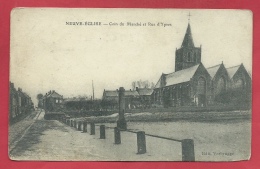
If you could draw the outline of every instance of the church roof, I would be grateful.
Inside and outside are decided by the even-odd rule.
[[[163,78],[162,77],[165,76],[165,86],[169,86],[181,83],[190,81],[190,80],[193,76],[197,70],[200,65],[201,64],[197,64],[197,65],[190,67],[186,69],[181,70],[168,74],[163,74],[159,80],[156,85],[155,88],[165,87],[160,85],[162,84],[161,82]]]
[[[210,74],[211,78],[214,78],[217,72],[221,65],[220,63],[219,65],[217,65],[207,68],[208,73]]]
[[[161,76],[157,83],[156,82],[155,88],[160,88],[161,86],[162,75],[163,76],[162,74]]]
[[[228,73],[228,75],[231,77],[229,78],[233,78],[233,77],[241,65],[236,65],[238,66],[234,66],[226,69]]]
[[[194,44],[191,32],[191,28],[189,23],[183,40],[181,48],[182,47],[194,47]]]

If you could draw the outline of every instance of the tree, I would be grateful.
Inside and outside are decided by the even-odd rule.
[[[43,98],[43,94],[38,94],[37,96],[37,100],[39,100]]]
[[[143,81],[140,79],[141,80],[132,82],[132,89],[134,90],[137,88],[135,87],[144,88],[154,88],[154,86],[155,86],[153,82],[149,82],[148,80]]]
[[[37,97],[38,102],[38,106],[39,108],[43,108],[43,94],[38,94]]]

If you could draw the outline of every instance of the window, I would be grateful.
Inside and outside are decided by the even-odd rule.
[[[243,89],[244,87],[244,81],[241,79],[239,79],[235,82],[234,87],[237,89]]]
[[[196,53],[194,53],[193,60],[195,62],[197,62],[197,57]]]
[[[216,94],[218,94],[226,90],[226,82],[224,78],[225,77],[222,77],[218,80],[216,90]]]
[[[206,92],[206,82],[204,78],[203,77],[199,77],[198,82],[197,90],[197,94],[203,94],[203,96]]]
[[[188,54],[187,62],[192,62],[192,53],[190,51]]]

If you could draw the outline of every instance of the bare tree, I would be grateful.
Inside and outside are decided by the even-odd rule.
[[[132,82],[132,90],[135,90],[136,88],[136,82],[134,82],[136,81]]]
[[[149,82],[148,80],[143,81],[140,79],[141,80],[132,82],[132,89],[134,90],[137,88],[135,87],[144,88],[154,88],[154,86],[155,86],[153,82]]]

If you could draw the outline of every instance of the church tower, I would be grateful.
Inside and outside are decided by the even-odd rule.
[[[188,23],[188,26],[180,49],[177,49],[176,47],[175,58],[175,71],[177,71],[191,67],[200,63],[201,63],[201,47],[195,47],[194,44],[191,31],[190,23]]]

